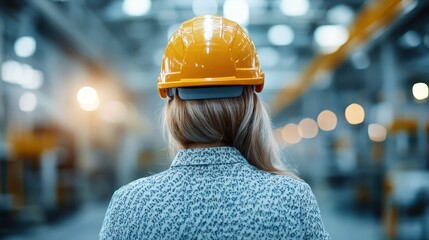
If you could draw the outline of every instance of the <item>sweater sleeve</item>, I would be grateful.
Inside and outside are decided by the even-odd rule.
[[[322,239],[326,240],[331,239],[328,233],[325,229],[324,226],[317,201],[310,187],[306,182],[301,185],[301,197],[300,201],[301,205],[301,220],[304,233],[304,238],[311,240],[318,240]]]
[[[120,226],[118,215],[121,211],[121,204],[119,204],[120,194],[118,189],[113,195],[110,202],[107,210],[105,216],[102,227],[99,234],[99,238],[100,240],[115,239],[120,239],[121,233],[119,232],[121,228],[120,228],[119,224]]]

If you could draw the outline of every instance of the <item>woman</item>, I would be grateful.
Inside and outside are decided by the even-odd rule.
[[[137,180],[117,190],[112,197],[100,234],[100,239],[331,239],[324,228],[316,200],[309,186],[284,167],[280,158],[279,150],[273,138],[269,117],[255,92],[263,91],[264,75],[259,65],[255,47],[245,31],[236,23],[221,17],[205,16],[186,21],[169,41],[164,54],[158,85],[160,96],[169,99],[164,110],[165,127],[172,151],[177,153],[169,169],[159,174]]]

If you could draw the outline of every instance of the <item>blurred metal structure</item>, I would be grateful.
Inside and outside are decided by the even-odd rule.
[[[368,2],[366,6],[361,11],[353,23],[349,28],[349,36],[346,42],[333,53],[329,54],[322,54],[314,57],[296,80],[297,84],[291,87],[285,87],[278,92],[276,96],[272,101],[271,106],[274,114],[278,113],[285,107],[297,98],[310,87],[312,82],[322,75],[327,74],[332,71],[341,63],[355,50],[362,47],[367,44],[374,44],[375,38],[380,38],[383,33],[397,20],[403,20],[404,16],[414,10],[417,6],[419,2],[412,0],[407,1],[397,0],[385,0],[374,2]],[[412,8],[410,11],[410,5]]]

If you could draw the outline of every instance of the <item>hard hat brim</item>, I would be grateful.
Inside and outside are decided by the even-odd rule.
[[[227,77],[222,78],[212,78],[194,79],[196,78],[190,79],[180,79],[180,81],[168,82],[158,82],[158,89],[159,95],[163,98],[167,97],[166,89],[177,88],[185,88],[203,86],[207,87],[214,86],[256,86],[255,91],[257,92],[261,92],[263,88],[264,84],[264,77],[256,78],[243,78]]]

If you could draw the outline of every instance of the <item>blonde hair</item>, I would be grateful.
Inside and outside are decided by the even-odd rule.
[[[173,99],[169,100],[164,109],[164,127],[169,143],[170,153],[175,154],[180,148],[188,148],[189,145],[198,144],[214,144],[230,146],[237,148],[247,161],[252,165],[259,169],[272,173],[289,175],[295,177],[297,176],[286,168],[281,156],[279,147],[273,136],[270,118],[268,113],[251,86],[245,87],[241,96],[234,98],[227,98],[203,100],[182,100],[177,96]]]

